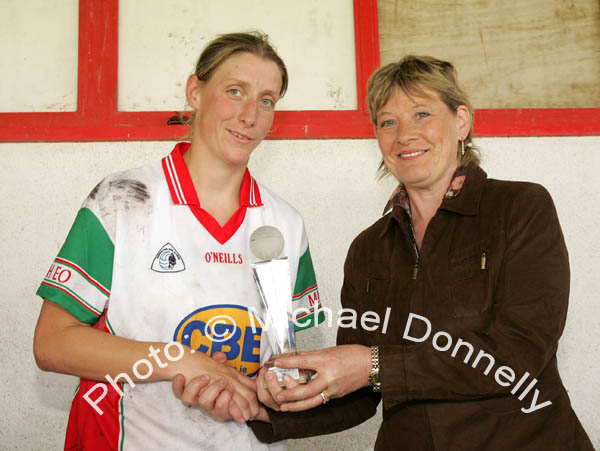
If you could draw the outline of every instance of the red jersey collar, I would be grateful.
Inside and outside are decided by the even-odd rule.
[[[163,158],[162,165],[167,183],[174,203],[181,205],[193,205],[200,206],[198,198],[185,162],[182,155],[189,149],[191,143],[183,142],[177,143],[169,155]],[[246,168],[241,186],[239,203],[240,207],[254,207],[263,205],[261,199],[259,188],[257,183],[251,176],[249,170]]]

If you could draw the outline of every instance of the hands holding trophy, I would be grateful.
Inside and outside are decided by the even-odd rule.
[[[258,260],[250,264],[263,309],[262,315],[264,319],[263,330],[267,335],[274,355],[265,363],[264,368],[269,371],[261,371],[258,376],[257,395],[263,405],[275,411],[299,411],[309,409],[327,403],[330,399],[341,397],[369,384],[368,378],[371,367],[371,351],[369,347],[358,345],[343,345],[297,354],[295,346],[294,329],[294,317],[292,313],[292,294],[289,263],[288,258],[281,257],[284,247],[284,240],[279,230],[271,226],[264,226],[255,230],[250,238],[250,249]],[[283,380],[286,375],[294,380]]]
[[[310,375],[307,370],[297,369],[276,368],[272,363],[276,356],[296,353],[294,325],[292,309],[292,294],[289,262],[287,257],[281,255],[284,249],[284,238],[280,231],[272,226],[261,226],[254,231],[250,238],[250,249],[257,259],[251,266],[252,271],[263,309],[264,325],[263,331],[266,332],[274,356],[265,364],[265,368],[274,372],[277,376],[279,384],[283,386],[283,376],[287,374],[299,383],[307,383],[310,379]]]

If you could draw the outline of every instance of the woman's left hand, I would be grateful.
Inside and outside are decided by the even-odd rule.
[[[257,396],[262,405],[276,411],[281,411],[280,406],[276,399],[279,394],[284,390],[296,387],[298,384],[295,380],[290,377],[284,377],[284,386],[282,387],[278,381],[276,373],[274,371],[261,368],[256,382]]]
[[[333,398],[340,398],[369,384],[368,379],[371,369],[371,352],[369,347],[361,345],[343,345],[319,350],[275,357],[274,366],[284,368],[298,368],[314,370],[319,374],[308,383],[301,385],[296,383],[288,376],[283,377],[287,388],[270,394],[279,405],[281,411],[300,411],[310,409],[324,403]]]

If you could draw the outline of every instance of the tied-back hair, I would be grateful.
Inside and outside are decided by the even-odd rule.
[[[205,46],[196,64],[194,73],[201,82],[208,82],[219,66],[232,56],[239,53],[249,53],[264,59],[269,60],[275,63],[280,70],[282,82],[280,92],[280,98],[284,96],[288,86],[288,73],[285,64],[271,43],[267,34],[257,30],[252,31],[229,33],[219,35]],[[187,122],[188,125],[192,125],[195,115],[193,111],[190,118]],[[190,128],[187,135],[182,139],[187,140],[191,140],[192,132]]]
[[[288,75],[286,67],[283,61],[279,56],[270,42],[268,35],[255,29],[254,31],[223,34],[218,36],[207,45],[202,52],[196,64],[195,73],[199,80],[207,82],[218,67],[231,56],[238,53],[249,53],[262,58],[273,61],[278,67],[281,73],[282,81],[282,85],[279,93],[281,98],[285,93],[288,86]]]

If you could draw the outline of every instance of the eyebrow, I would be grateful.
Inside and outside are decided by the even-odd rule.
[[[427,108],[433,108],[433,106],[431,105],[426,104],[422,103],[418,103],[409,107],[410,109]],[[377,116],[385,114],[395,114],[394,112],[383,110],[382,110],[377,113]]]
[[[230,78],[232,79],[227,79],[225,80],[225,84],[236,84],[246,88],[249,84],[248,82],[240,80],[235,78]],[[279,97],[279,93],[276,92],[269,89],[265,89],[258,94],[262,95],[266,94],[270,95],[274,97]]]

